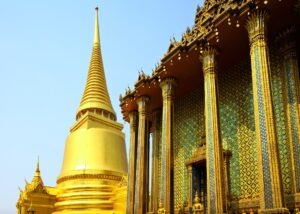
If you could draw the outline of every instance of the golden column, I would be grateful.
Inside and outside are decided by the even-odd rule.
[[[206,47],[202,54],[200,58],[202,62],[204,76],[205,92],[205,105],[206,135],[206,139],[207,175],[207,183],[208,209],[208,213],[223,213],[224,209],[224,205],[223,196],[225,197],[222,176],[223,178],[223,159],[222,146],[219,121],[218,100],[217,73],[217,62],[216,58],[217,52],[215,48],[211,47]]]
[[[252,13],[247,22],[247,28],[249,36],[250,44],[251,65],[254,103],[255,122],[256,130],[256,139],[258,151],[258,162],[260,194],[260,208],[262,213],[284,213],[289,211],[284,208],[283,190],[281,179],[281,175],[275,126],[275,120],[274,116],[272,98],[270,76],[270,68],[266,33],[267,29],[266,23],[268,18],[267,12],[263,10],[259,10]]]
[[[159,152],[160,134],[161,112],[162,111],[158,110],[152,113],[152,128],[153,132],[152,137],[152,178],[151,183],[152,181],[151,188],[152,199],[151,202],[151,210],[149,211],[155,212],[158,208],[158,175],[159,177],[158,167],[159,161],[158,163]]]
[[[173,107],[174,89],[176,86],[176,82],[174,78],[167,78],[161,82],[160,86],[162,90],[163,103],[162,122],[162,150],[161,155],[162,159],[161,168],[161,179],[162,187],[160,191],[160,200],[162,200],[163,206],[167,214],[171,213],[173,208],[173,196],[172,198],[173,193],[172,188],[173,164],[173,154],[172,149],[173,151],[172,139],[173,123],[172,119],[173,113]]]
[[[193,201],[192,203],[193,198],[192,193],[193,192],[192,189],[192,184],[193,180],[192,175],[192,169],[193,169],[192,165],[188,165],[187,167],[188,173],[188,208],[192,207],[193,205]]]
[[[135,190],[134,213],[137,214],[143,214],[147,212],[148,198],[149,180],[148,176],[149,166],[149,160],[148,162],[149,154],[149,103],[150,99],[146,96],[142,96],[137,99],[139,120],[138,123],[138,139],[137,156],[136,177]]]
[[[136,111],[134,111],[129,113],[130,127],[130,153],[129,158],[130,156],[129,164],[128,179],[129,177],[128,186],[127,205],[127,214],[131,214],[134,213],[134,202],[135,194],[134,196],[135,186],[135,174],[136,170],[137,152],[137,132],[138,116]]]
[[[280,34],[276,39],[279,46],[280,53],[282,65],[283,89],[283,95],[285,102],[286,128],[288,135],[290,146],[292,167],[293,187],[293,193],[300,192],[300,168],[299,170],[300,162],[300,101],[300,88],[298,60],[296,45],[296,31],[294,27],[291,27]]]

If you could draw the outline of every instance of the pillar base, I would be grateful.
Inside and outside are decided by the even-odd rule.
[[[286,208],[275,208],[273,209],[267,209],[259,210],[259,212],[257,213],[262,214],[290,214],[289,210]]]

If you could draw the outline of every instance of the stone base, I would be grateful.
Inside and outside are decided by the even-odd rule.
[[[289,210],[286,208],[275,208],[273,209],[269,209],[259,210],[259,212],[257,213],[262,214],[290,214]]]

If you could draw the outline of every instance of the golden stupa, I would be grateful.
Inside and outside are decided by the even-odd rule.
[[[87,81],[81,102],[77,111],[75,124],[71,127],[69,136],[67,137],[63,163],[60,175],[57,179],[56,196],[55,203],[51,201],[54,210],[53,214],[108,214],[120,214],[126,212],[127,183],[127,160],[124,136],[122,130],[123,126],[116,121],[116,116],[111,103],[106,84],[101,52],[99,33],[98,14],[98,8],[96,8],[95,29],[93,47],[88,74]],[[29,205],[33,208],[44,205],[44,204]],[[51,211],[42,213],[53,213]],[[28,207],[29,202],[25,205]],[[19,205],[18,209],[23,206]]]
[[[95,30],[93,47],[87,81],[83,96],[76,117],[77,120],[71,128],[70,133],[66,142],[64,158],[61,173],[57,180],[57,189],[58,187],[57,201],[55,205],[56,210],[55,214],[62,213],[111,213],[124,213],[114,207],[116,199],[124,198],[124,205],[125,207],[126,196],[126,192],[119,192],[117,187],[127,174],[127,166],[126,151],[122,129],[122,125],[116,122],[116,116],[111,104],[107,89],[100,47],[98,16],[98,8],[96,8]],[[122,194],[122,196],[117,195]]]

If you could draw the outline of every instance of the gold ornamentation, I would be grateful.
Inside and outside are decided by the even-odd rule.
[[[120,176],[111,175],[107,174],[77,174],[79,175],[74,175],[66,176],[59,178],[57,181],[58,184],[63,182],[66,181],[70,180],[85,179],[102,179],[106,180],[121,181],[122,177]]]
[[[24,191],[20,189],[20,195],[17,203],[16,206],[18,210],[18,213],[33,213],[35,212],[48,214],[46,213],[52,213],[54,210],[54,206],[56,193],[56,189],[44,186],[44,185],[40,172],[39,165],[39,161],[38,161],[34,176],[31,182],[30,183],[26,182],[25,188]]]
[[[207,179],[209,182],[207,183],[208,211],[210,213],[223,213],[224,206],[224,202],[223,197],[225,196],[224,191],[224,187],[222,178],[223,172],[223,161],[221,132],[219,124],[219,119],[217,81],[217,66],[216,58],[217,50],[212,47],[206,47],[201,56],[203,71],[204,75],[205,99],[205,105],[206,143],[206,148],[207,160],[206,164],[207,170]]]
[[[216,60],[217,60],[216,58],[218,54],[218,52],[216,48],[210,46],[206,46],[208,47],[205,47],[200,56],[200,60],[202,61],[202,67],[204,75],[204,76],[208,74],[215,74],[216,72],[217,67]]]
[[[166,214],[166,211],[164,207],[163,206],[162,200],[160,200],[159,205],[159,207],[157,213],[160,214]]]
[[[260,200],[260,209],[265,210],[276,208],[280,209],[284,206],[283,201],[283,192],[281,182],[281,177],[279,165],[279,158],[277,140],[275,129],[275,121],[273,107],[271,87],[270,76],[270,68],[267,42],[266,39],[266,32],[267,28],[266,23],[268,19],[268,13],[264,10],[258,10],[251,14],[247,22],[247,28],[249,36],[253,87],[256,133],[257,143],[259,156],[258,161],[260,188],[261,197]]]
[[[96,9],[94,37],[93,49],[91,58],[90,63],[86,85],[80,105],[77,111],[77,118],[80,117],[81,113],[89,109],[101,109],[106,111],[113,115],[114,121],[116,117],[114,109],[113,109],[108,92],[106,83],[105,78],[104,68],[102,59],[100,43],[99,29],[98,18],[98,10]]]
[[[95,26],[93,49],[90,64],[86,85],[80,105],[77,111],[76,120],[75,124],[71,127],[69,136],[68,136],[65,147],[64,159],[60,175],[57,180],[57,193],[54,214],[82,212],[80,213],[103,213],[107,212],[126,213],[126,197],[127,191],[124,186],[126,182],[123,178],[127,176],[127,161],[124,134],[122,131],[123,126],[116,121],[115,113],[112,107],[106,85],[104,70],[101,53],[99,34],[98,17],[98,9],[96,9]]]
[[[202,214],[204,213],[204,209],[203,204],[200,203],[200,199],[198,195],[198,194],[197,190],[196,192],[193,205],[193,214]]]
[[[134,203],[133,203],[135,195],[134,196],[135,189],[135,185],[136,179],[135,175],[136,171],[137,155],[137,137],[138,129],[137,131],[138,118],[138,114],[136,111],[132,111],[134,112],[129,113],[130,125],[130,150],[129,169],[128,174],[129,182],[127,198],[127,213],[134,213]]]
[[[137,158],[136,173],[135,194],[134,209],[134,213],[146,213],[147,203],[148,203],[149,187],[149,178],[148,174],[149,170],[148,166],[149,156],[149,130],[150,132],[149,121],[150,116],[149,113],[149,103],[150,99],[146,96],[142,96],[137,99],[138,109],[139,120],[138,125],[138,133],[137,154]]]
[[[167,78],[161,82],[160,86],[162,90],[163,101],[162,114],[162,135],[161,133],[162,139],[162,166],[161,170],[162,170],[161,174],[163,175],[161,180],[162,186],[160,194],[160,197],[163,201],[164,206],[166,213],[170,213],[172,209],[171,204],[173,199],[172,195],[173,191],[172,180],[173,178],[171,174],[173,159],[173,150],[172,146],[173,144],[172,140],[173,130],[173,102],[174,90],[176,86],[176,80],[173,78]]]

